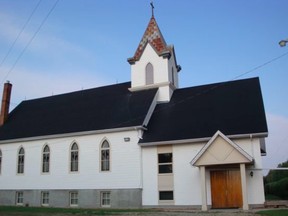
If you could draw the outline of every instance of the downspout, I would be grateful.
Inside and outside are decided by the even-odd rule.
[[[143,192],[143,167],[142,152],[142,147],[139,145],[138,145],[140,149],[140,155],[139,153],[140,161],[140,180],[139,187]],[[137,137],[140,139],[138,140],[143,139],[143,131],[144,130],[135,128],[137,132]],[[143,199],[143,193],[141,194],[142,196]]]
[[[254,153],[253,139],[253,134],[250,134],[250,138],[251,148],[252,157],[255,158]]]

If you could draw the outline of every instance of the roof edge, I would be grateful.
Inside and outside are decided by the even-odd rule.
[[[200,138],[188,139],[179,140],[165,141],[151,142],[145,143],[137,143],[142,147],[146,147],[158,145],[162,145],[177,144],[184,144],[200,142],[206,142],[210,140],[213,136],[209,137]],[[264,138],[268,136],[268,132],[264,132],[260,133],[244,134],[229,135],[225,136],[230,139],[245,138]]]
[[[144,127],[148,127],[147,126],[151,118],[153,113],[154,113],[155,108],[157,104],[157,100],[159,93],[159,89],[158,89],[153,99],[152,103],[151,103],[148,111],[142,125],[144,125]]]
[[[129,91],[132,92],[141,91],[143,90],[154,89],[165,86],[169,86],[172,90],[174,90],[177,88],[173,85],[172,84],[172,83],[167,81],[167,82],[156,83],[143,86],[137,86],[128,88]]]
[[[146,130],[144,129],[146,128],[141,125],[137,126],[126,127],[110,129],[97,130],[89,131],[75,132],[60,134],[46,135],[33,137],[19,138],[14,139],[0,140],[0,145],[3,144],[7,144],[17,142],[38,141],[37,140],[45,139],[62,138],[74,136],[95,135],[93,134],[109,133],[120,132],[134,130]]]

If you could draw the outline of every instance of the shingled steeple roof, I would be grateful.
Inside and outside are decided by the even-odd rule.
[[[158,55],[161,56],[170,55],[173,48],[172,47],[167,45],[154,17],[153,13],[152,16],[147,27],[143,36],[133,57],[128,59],[129,64],[134,64],[135,62],[139,60],[145,48],[148,43],[152,46]]]

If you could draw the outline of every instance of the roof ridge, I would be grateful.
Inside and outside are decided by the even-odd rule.
[[[19,104],[23,102],[27,102],[40,100],[52,98],[65,96],[70,95],[71,95],[83,92],[94,91],[97,89],[111,88],[114,87],[123,85],[127,85],[129,86],[131,82],[129,81],[127,82],[125,82],[113,84],[100,86],[85,89],[70,91],[72,92],[64,92],[62,93],[39,97],[36,98],[26,99],[20,102]]]
[[[207,87],[211,86],[211,87],[224,85],[227,84],[235,83],[239,82],[243,82],[247,81],[258,80],[259,82],[259,77],[255,76],[257,77],[251,77],[239,79],[233,80],[221,81],[213,83],[199,84],[199,85],[184,87],[176,89],[175,90],[175,91],[179,91],[193,88],[198,88]]]

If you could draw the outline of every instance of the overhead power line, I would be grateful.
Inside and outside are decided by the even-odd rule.
[[[53,5],[47,14],[44,18],[41,23],[28,42],[16,59],[14,63],[10,69],[7,73],[2,82],[3,84],[9,75],[13,70],[20,59],[23,55],[24,53],[30,45],[35,38],[38,33],[47,20],[48,18],[55,8],[60,0],[57,0]]]
[[[39,0],[37,4],[34,8],[27,20],[18,34],[14,41],[11,45],[8,51],[2,60],[0,64],[0,69],[1,67],[11,52],[15,45],[18,40],[23,32],[27,25],[30,21],[32,17],[38,8],[42,0]]]
[[[230,81],[235,80],[243,76],[253,72],[273,62],[280,59],[281,58],[287,55],[288,55],[288,52],[287,52],[283,54],[268,61],[252,69],[247,71],[247,72],[241,74],[233,78],[233,79]]]

